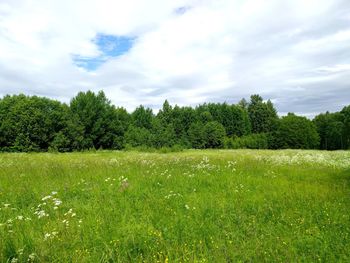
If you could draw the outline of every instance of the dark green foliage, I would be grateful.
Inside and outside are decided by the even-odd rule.
[[[129,113],[123,108],[116,108],[112,117],[113,123],[113,128],[114,134],[112,143],[112,147],[113,149],[117,149],[119,150],[124,148],[125,140],[124,136],[131,122],[131,117]]]
[[[267,134],[263,133],[259,134],[252,134],[240,137],[230,138],[225,138],[225,148],[228,149],[240,149],[244,148],[251,149],[268,149],[268,138]]]
[[[152,129],[152,121],[154,116],[151,109],[145,107],[141,105],[131,114],[133,126],[134,124],[136,127],[148,129],[148,130]]]
[[[317,128],[318,132],[320,136],[320,148],[328,150],[343,149],[345,148],[346,141],[345,130],[345,126],[342,121],[344,116],[340,113],[332,113],[326,112],[325,114],[321,114],[316,116],[313,120]]]
[[[247,102],[245,98],[242,98],[238,103],[237,105],[241,107],[243,109],[247,110],[248,108],[249,103]]]
[[[344,107],[342,111],[335,113],[327,113],[316,116],[313,122],[303,117],[299,117],[292,114],[279,119],[271,101],[264,102],[262,97],[258,95],[252,95],[249,103],[243,98],[237,105],[225,103],[205,103],[194,108],[190,107],[171,106],[166,99],[157,115],[153,114],[152,109],[141,106],[137,107],[132,113],[128,113],[124,108],[116,108],[106,97],[102,91],[96,93],[89,91],[78,93],[68,105],[52,100],[35,96],[16,95],[3,97],[0,101],[0,151],[57,151],[61,152],[78,151],[89,149],[121,149],[133,147],[140,149],[157,149],[192,148],[200,149],[207,148],[249,148],[253,149],[278,148],[318,148],[332,150],[350,148],[350,106]]]
[[[56,133],[65,128],[66,113],[63,105],[59,102],[34,96],[30,97],[23,95],[17,95],[13,96],[5,96],[0,102],[0,147],[5,150],[24,151],[34,151],[47,150]]]
[[[172,108],[167,100],[164,101],[162,109],[159,112],[157,116],[160,121],[164,124],[165,123],[169,124],[172,120],[173,119],[172,112]]]
[[[231,105],[223,104],[223,115],[224,117],[222,123],[225,128],[226,128],[226,132],[227,136],[234,136],[232,135],[241,136],[246,135],[250,133],[251,131],[251,127],[247,111],[238,106],[234,105]]]
[[[224,144],[225,134],[225,129],[223,125],[218,122],[214,121],[212,121],[207,123],[204,127],[205,140],[205,144],[206,148],[222,148]]]
[[[50,149],[51,151],[68,152],[70,149],[70,142],[68,138],[66,137],[62,131],[61,131],[57,133],[56,132],[55,136],[50,144],[49,150]]]
[[[319,147],[320,138],[317,132],[316,125],[315,127],[314,123],[305,117],[297,116],[295,114],[289,113],[288,115],[283,117],[279,121],[277,125],[277,129],[271,133],[270,140],[270,147],[275,149],[280,148],[285,149],[289,148],[298,149],[315,149]]]
[[[277,113],[273,106],[272,102],[269,99],[265,104],[262,97],[258,95],[252,95],[251,100],[248,106],[248,112],[252,127],[252,132],[255,133],[262,133],[269,132],[273,130],[274,130],[276,123],[278,119]]]
[[[172,123],[163,123],[158,119],[154,119],[153,124],[151,139],[152,139],[152,146],[156,148],[167,147],[171,147],[176,144],[176,136],[174,128]]]
[[[240,106],[236,105],[230,105],[226,103],[218,104],[210,103],[208,104],[204,104],[199,106],[196,110],[199,116],[199,120],[205,123],[212,121],[216,121],[220,123],[224,126],[227,136],[240,136],[249,134],[251,131],[251,126],[248,114],[246,110]]]
[[[344,137],[343,143],[343,147],[346,149],[350,149],[350,105],[348,106],[343,108],[341,112],[340,112],[342,116],[342,121],[344,125],[343,130],[343,139]]]
[[[190,107],[180,107],[176,105],[173,110],[172,113],[172,123],[177,137],[181,142],[181,144],[185,145],[189,144],[189,140],[187,134],[188,131],[192,123],[196,122],[198,119],[198,117],[194,109]]]
[[[126,144],[131,146],[133,147],[146,146],[150,147],[151,145],[151,132],[145,128],[143,127],[139,127],[132,125],[131,124],[125,134],[125,140]]]
[[[213,117],[211,113],[208,111],[204,111],[200,113],[199,118],[202,123],[206,123],[212,121],[213,121]]]
[[[204,128],[204,125],[200,122],[194,122],[196,123],[192,123],[188,131],[188,137],[192,148],[199,149],[205,148],[206,142],[206,136]]]
[[[82,148],[93,148],[97,149],[102,148],[112,148],[115,134],[116,135],[118,127],[118,121],[115,115],[116,115],[115,109],[102,91],[100,91],[97,95],[89,90],[87,93],[81,92],[71,101],[70,106],[72,114],[76,116],[79,124],[83,127],[84,132]]]

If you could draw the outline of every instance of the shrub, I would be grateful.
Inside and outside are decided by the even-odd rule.
[[[268,138],[267,134],[263,133],[259,133],[261,134],[253,134],[240,137],[230,138],[225,138],[225,148],[228,149],[239,149],[243,148],[254,149],[267,149],[268,147]]]

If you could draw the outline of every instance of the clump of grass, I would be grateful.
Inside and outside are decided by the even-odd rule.
[[[56,154],[52,153],[10,154],[0,154],[0,261],[5,262],[68,262],[175,262],[300,261],[348,262],[350,258],[350,216],[348,210],[350,203],[349,189],[350,183],[350,153],[345,151],[333,152],[287,150],[283,151],[223,150],[185,151],[168,154],[132,152],[95,152]]]

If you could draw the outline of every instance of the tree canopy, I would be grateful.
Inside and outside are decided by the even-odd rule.
[[[329,150],[344,149],[350,149],[350,106],[344,107],[340,112],[332,113],[321,113],[312,120],[292,114],[280,118],[271,100],[264,101],[260,95],[252,95],[249,102],[243,98],[238,104],[218,103],[206,103],[193,107],[181,107],[177,105],[173,106],[166,100],[157,114],[153,113],[152,109],[141,105],[130,113],[123,108],[114,106],[102,91],[95,93],[91,91],[78,93],[68,104],[42,97],[19,95],[7,95],[0,99],[0,151],[79,151],[89,149],[122,149],[130,147],[150,147],[155,148],[170,147],[193,148],[199,149],[206,148],[291,148],[312,149],[317,148]]]

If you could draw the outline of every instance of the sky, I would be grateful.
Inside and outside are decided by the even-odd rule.
[[[172,105],[193,106],[206,102],[219,102],[236,103],[243,97],[249,100],[250,94],[258,94],[272,101],[281,115],[291,112],[310,117],[325,111],[337,111],[350,103],[350,0],[149,0],[0,0],[0,95],[21,93],[48,97],[68,103],[79,91],[96,91],[103,90],[114,105],[123,107],[131,111],[141,104],[153,108],[156,112],[167,98]]]

